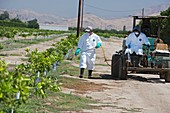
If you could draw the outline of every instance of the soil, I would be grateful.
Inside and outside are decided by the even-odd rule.
[[[129,73],[128,75],[128,79],[126,80],[120,80],[112,79],[111,74],[111,67],[106,64],[103,53],[101,48],[96,50],[97,54],[96,65],[95,69],[93,73],[93,79],[89,79],[83,78],[83,80],[87,80],[90,84],[93,83],[91,90],[86,91],[79,95],[86,97],[90,97],[95,100],[102,103],[97,105],[99,109],[87,110],[83,110],[84,113],[169,113],[170,111],[170,84],[166,83],[165,82],[164,80],[159,78],[159,75],[153,74],[141,74]],[[102,46],[103,46],[107,60],[111,60],[112,55],[117,51],[121,50],[122,46],[122,39],[118,39],[113,37],[113,38],[107,40],[103,40]],[[80,90],[75,87],[75,95]],[[108,61],[109,65],[110,64],[112,62]],[[83,87],[89,87],[87,82],[87,86]],[[83,90],[87,88],[83,88],[80,89]],[[101,87],[96,87],[96,86],[100,86]],[[68,89],[65,90],[68,92]]]
[[[25,57],[26,53],[25,49],[28,48],[30,49],[30,51],[37,49],[39,50],[37,51],[43,51],[49,48],[50,48],[54,47],[51,45],[53,44],[65,37],[59,37],[61,38],[56,38],[53,40],[45,42],[42,42],[38,44],[34,44],[30,46],[26,47],[13,50],[0,52],[0,54],[4,54],[7,55],[0,58],[4,60],[7,62],[7,63],[15,65],[20,64],[26,62],[22,59],[26,59],[28,57]],[[17,54],[16,56],[14,55],[14,56],[11,54]]]
[[[128,79],[126,80],[120,80],[112,79],[111,74],[111,67],[107,65],[104,59],[102,49],[100,48],[96,50],[97,54],[96,65],[94,72],[93,73],[93,79],[81,78],[87,82],[87,85],[84,85],[80,87],[82,88],[74,87],[75,88],[64,87],[62,90],[67,93],[71,93],[85,97],[89,97],[99,102],[101,104],[96,104],[93,106],[99,106],[91,110],[84,110],[80,113],[169,113],[170,111],[170,84],[166,83],[165,82],[164,80],[159,78],[159,75],[153,74],[141,74],[129,73],[128,75]],[[102,45],[105,51],[105,52],[107,59],[111,60],[112,55],[117,51],[121,50],[122,40],[123,39],[114,38],[114,37],[107,40],[103,40],[103,44]],[[17,63],[18,64],[22,62],[21,58],[24,58],[25,51],[23,50],[26,48],[21,48],[21,49],[4,52],[3,53],[11,54],[18,53],[16,54],[21,54],[21,56],[9,56],[2,58],[4,59],[8,62],[16,64]],[[39,45],[33,45],[29,47],[31,50],[36,48],[41,51],[51,47],[51,44],[55,42],[53,41],[55,40],[47,42],[38,44]],[[73,76],[65,75],[65,76],[74,78],[79,79],[81,79],[75,76]],[[74,63],[74,67],[79,65]],[[109,60],[108,63],[112,63]],[[57,40],[54,41],[58,41],[58,38]]]

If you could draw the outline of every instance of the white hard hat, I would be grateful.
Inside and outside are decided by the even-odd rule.
[[[87,32],[89,32],[93,30],[94,29],[90,26],[86,26],[88,27],[84,30]]]

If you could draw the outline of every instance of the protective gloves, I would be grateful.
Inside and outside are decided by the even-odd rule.
[[[146,43],[146,45],[149,49],[150,47],[150,43],[148,43],[150,42]]]
[[[80,53],[81,49],[79,48],[78,47],[75,53],[76,56]]]
[[[101,42],[98,42],[95,48],[100,48],[101,44]]]

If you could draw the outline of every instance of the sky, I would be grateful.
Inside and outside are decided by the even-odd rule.
[[[153,6],[159,5],[165,3],[163,4],[167,4],[170,3],[170,0],[84,0],[84,13],[91,13],[103,18],[125,17],[129,15],[132,15],[142,10],[142,8],[147,8]],[[78,4],[79,0],[0,0],[0,8],[7,9],[15,9],[19,10],[22,9],[31,10],[40,13],[47,14],[51,14],[62,17],[69,18],[77,17],[78,11]]]

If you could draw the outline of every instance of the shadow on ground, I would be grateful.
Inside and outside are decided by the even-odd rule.
[[[138,75],[128,75],[127,80],[133,80],[142,82],[153,83],[163,83],[164,85],[165,81],[163,79],[150,77],[148,78],[143,77]],[[115,80],[122,80],[116,77],[114,77],[109,74],[101,74],[97,77],[93,77],[90,79],[100,79]]]
[[[146,78],[141,76],[135,75],[128,75],[128,79],[130,80],[134,80],[142,82],[155,83],[165,83],[165,81],[159,78],[151,78],[153,77]]]
[[[114,80],[114,78],[109,74],[101,74],[98,76],[92,76],[91,79],[101,79]]]

